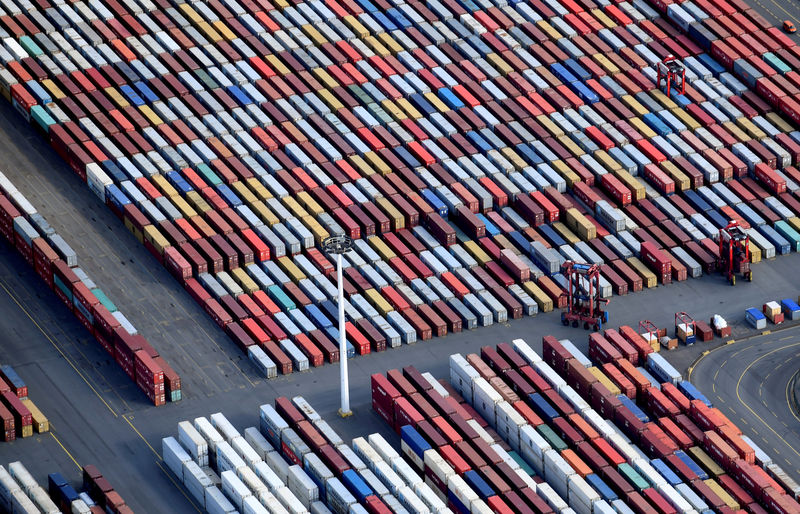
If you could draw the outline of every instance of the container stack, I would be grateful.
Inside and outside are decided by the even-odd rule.
[[[39,485],[21,462],[17,461],[9,464],[7,468],[0,466],[0,504],[5,512],[30,514],[34,513],[55,514],[66,512],[85,514],[100,514],[106,512],[115,512],[121,514],[132,514],[133,511],[93,465],[83,467],[83,492],[79,493],[58,473],[48,474],[48,491]]]
[[[488,459],[481,449],[475,455],[461,450],[448,457],[453,437],[470,438],[464,431],[474,425],[478,441],[483,437],[513,460],[523,463],[536,479],[535,488],[554,510],[569,506],[576,512],[677,512],[734,510],[792,512],[800,508],[796,500],[799,487],[771,463],[768,457],[717,409],[658,354],[649,352],[644,359],[634,348],[646,346],[643,340],[634,344],[618,334],[633,332],[621,329],[589,344],[607,362],[593,361],[578,352],[572,343],[545,336],[541,356],[522,340],[481,349],[481,355],[453,355],[450,359],[450,380],[423,387],[419,372],[412,367],[373,377],[373,405],[381,405],[387,390],[401,408],[391,422],[411,448],[438,447],[441,458],[429,457],[435,469],[442,469],[441,460],[447,464],[445,476],[458,476],[458,470],[474,469],[474,458]],[[476,492],[485,496],[463,497],[471,501],[499,494],[503,502],[511,501],[501,495],[510,482],[499,481],[489,467],[479,468]],[[441,389],[449,393],[441,404],[464,412],[467,423],[458,422],[460,414],[447,415],[436,402],[421,403],[420,398],[435,398]],[[534,511],[524,501],[508,512]],[[410,462],[420,462],[417,454],[404,448]],[[459,512],[470,511],[452,502]]]
[[[410,512],[446,512],[446,496],[431,487],[421,469],[409,463],[379,434],[355,438],[349,446],[302,397],[276,399],[275,405],[262,405],[260,409],[260,428],[246,428],[243,437],[221,413],[178,424],[178,438],[169,437],[162,439],[162,453],[167,466],[182,482],[194,500],[207,512],[235,512],[258,513],[275,511],[298,513],[397,512],[406,509]],[[465,483],[458,493],[471,496],[476,493]],[[418,438],[410,443],[414,451],[421,453]]]
[[[762,310],[767,319],[771,322],[775,324],[783,323],[784,319],[784,314],[781,306],[777,301],[768,302],[762,306]]]
[[[376,2],[251,4],[228,0],[207,5],[163,5],[20,6],[8,1],[0,61],[0,92],[38,129],[83,183],[109,208],[268,377],[338,360],[334,266],[319,249],[326,236],[346,234],[360,243],[345,256],[349,354],[361,354],[563,306],[561,264],[566,259],[602,264],[602,294],[623,294],[716,271],[718,231],[734,219],[749,231],[753,262],[800,249],[800,134],[797,130],[800,48],[740,0],[677,4],[662,2],[597,6],[590,2]],[[686,66],[686,93],[662,92],[655,66],[670,54]],[[32,263],[31,227],[4,214],[0,227]],[[132,371],[134,348],[119,361]]]
[[[162,405],[167,401],[177,401],[181,399],[180,378],[149,343],[133,326],[86,273],[78,266],[77,255],[4,175],[0,172],[0,218],[7,221],[8,230],[2,232],[9,243],[16,249],[82,324],[98,341],[148,397],[154,405]],[[37,430],[47,430],[48,423],[35,406],[31,404],[19,407],[27,412],[25,426],[21,435],[30,435],[32,413],[36,414],[34,421]],[[0,369],[0,373],[8,386],[14,387],[8,376],[20,381],[11,368],[6,376],[6,366]],[[12,392],[23,401],[27,400],[27,388],[21,397],[20,388]],[[3,406],[15,412],[6,400],[2,400]],[[5,395],[9,391],[7,386],[4,392],[0,384],[0,395]],[[0,416],[5,420],[4,412],[0,409]],[[8,433],[7,427],[4,431],[7,441]]]
[[[34,433],[43,433],[49,431],[49,421],[28,397],[28,387],[11,366],[4,365],[0,367],[0,419],[2,419],[3,429],[2,440],[11,442],[17,438],[31,437]]]

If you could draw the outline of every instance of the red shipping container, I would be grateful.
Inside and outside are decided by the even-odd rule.
[[[640,256],[645,265],[655,272],[659,277],[662,284],[669,284],[671,281],[671,259],[665,253],[650,242],[642,242],[641,247]]]

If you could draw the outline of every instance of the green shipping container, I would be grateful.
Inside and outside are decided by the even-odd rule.
[[[280,287],[276,285],[272,285],[267,289],[267,293],[270,298],[280,307],[282,311],[286,312],[293,310],[297,308],[295,304],[286,294]]]
[[[31,107],[31,119],[40,127],[46,132],[44,133],[49,133],[49,127],[56,124],[56,122],[44,108],[40,105],[35,105]]]
[[[777,232],[789,241],[792,251],[800,251],[800,233],[799,233],[785,221],[782,220],[775,223],[774,228]]]
[[[623,463],[618,467],[618,471],[640,492],[649,487],[649,483],[637,472],[628,463]]]
[[[378,103],[372,102],[367,105],[367,108],[373,116],[377,119],[384,125],[394,122],[394,120]]]
[[[197,171],[207,180],[214,186],[222,184],[222,180],[207,164],[202,163],[197,166]]]
[[[357,97],[357,98],[362,104],[367,105],[375,100],[370,96],[358,85],[352,85],[348,87],[348,88],[353,95]]]
[[[207,89],[215,89],[219,87],[219,86],[205,71],[201,69],[196,69],[195,73],[199,80],[199,81],[203,83]]]
[[[74,303],[73,302],[73,295],[71,289],[66,285],[63,282],[58,276],[54,274],[53,279],[54,277],[54,282],[55,286],[63,292],[69,300],[70,304]]]
[[[792,70],[788,65],[771,52],[767,52],[761,57],[764,61],[776,70],[782,75],[787,73]]]
[[[114,303],[110,300],[100,288],[96,288],[91,290],[91,291],[104,307],[105,307],[112,313],[118,310]]]
[[[536,427],[536,430],[547,440],[551,447],[560,453],[565,450],[568,449],[568,445],[548,426],[543,424]]]
[[[509,456],[514,460],[527,475],[532,477],[537,475],[534,470],[519,454],[512,450],[508,452]]]
[[[36,58],[42,55],[43,53],[42,49],[37,45],[31,37],[26,35],[21,37],[18,41],[23,48],[31,57]]]

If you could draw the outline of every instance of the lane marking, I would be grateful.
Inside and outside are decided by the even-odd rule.
[[[82,468],[78,462],[66,448],[59,439],[53,432],[51,427],[49,433],[70,459],[74,463],[77,468],[82,469]]]
[[[56,350],[82,379],[115,417],[120,417],[93,385],[84,375],[60,347],[56,343],[52,338],[34,318],[29,312],[17,299],[6,286],[4,282],[0,279],[0,286],[24,313],[37,328],[47,339]]]
[[[782,11],[788,15],[790,20],[792,20],[796,22],[796,18],[793,14],[789,13],[786,9],[774,0],[770,0],[770,3],[774,4],[777,7]]]
[[[789,399],[789,392],[791,380],[786,384],[785,391],[785,398],[788,409],[796,421],[800,422],[800,418],[793,408]]]
[[[747,409],[785,444],[789,448],[800,457],[800,452],[791,445],[777,432],[742,399],[739,391],[742,380],[749,370],[753,366],[761,360],[770,355],[783,350],[800,345],[800,343],[793,343],[793,344],[782,346],[784,347],[774,349],[757,358],[746,367],[738,379],[736,387],[736,395],[740,403]],[[781,453],[774,447],[773,451],[777,454]]]
[[[127,415],[123,415],[122,417],[134,431],[144,442],[151,451],[155,454],[159,461],[163,460],[161,456],[150,444],[144,437],[131,421]]]

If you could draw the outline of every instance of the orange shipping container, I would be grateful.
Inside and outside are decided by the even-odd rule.
[[[575,471],[579,475],[583,478],[592,473],[592,469],[571,449],[566,450],[562,451],[561,456]]]

